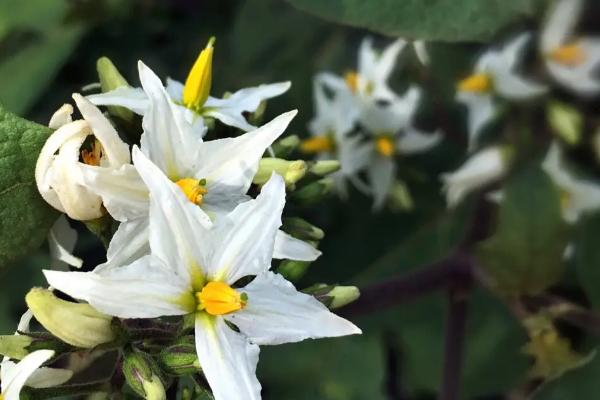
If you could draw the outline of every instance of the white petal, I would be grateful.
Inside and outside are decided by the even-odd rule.
[[[68,123],[72,122],[72,118],[73,108],[70,104],[65,104],[59,108],[52,116],[48,125],[52,129],[57,129],[64,125],[68,124]]]
[[[423,40],[416,40],[413,42],[413,46],[418,59],[421,63],[421,64],[425,66],[429,66],[430,62],[430,57],[426,47],[426,42]]]
[[[410,154],[423,152],[428,150],[437,145],[442,139],[442,134],[438,131],[431,133],[425,134],[413,128],[410,128],[405,130],[397,140],[397,147],[399,152],[403,154]]]
[[[372,153],[372,143],[364,142],[362,138],[357,136],[345,138],[338,142],[338,157],[341,164],[341,172],[345,175],[352,175],[365,168],[370,161]]]
[[[256,367],[258,362],[259,348],[256,344],[249,343],[244,336],[234,331],[219,317],[215,318],[203,313],[197,315],[195,332],[196,340],[196,349],[201,366],[216,400],[261,400],[261,386],[256,376]]]
[[[491,95],[479,95],[463,92],[459,92],[456,99],[467,106],[468,112],[469,145],[468,146],[469,151],[474,150],[479,137],[483,130],[493,119],[496,113],[496,105]]]
[[[585,59],[580,65],[574,66],[568,66],[548,60],[546,64],[548,70],[556,81],[574,93],[581,96],[588,97],[594,96],[600,93],[600,80],[597,69],[600,64],[600,40],[592,38],[582,38],[575,45],[579,45],[585,54]]]
[[[54,351],[50,350],[37,350],[27,355],[18,363],[16,365],[3,363],[1,367],[2,371],[1,383],[2,385],[2,395],[5,400],[19,400],[20,396],[20,392],[29,377],[45,362],[54,356]]]
[[[277,259],[281,259],[305,261],[315,261],[322,253],[310,244],[294,237],[280,230],[276,234],[274,247],[273,258]]]
[[[421,90],[415,86],[411,86],[402,97],[397,97],[387,103],[382,105],[377,102],[370,102],[366,104],[361,115],[360,122],[369,130],[371,134],[394,134],[410,125],[415,114],[421,98]]]
[[[239,327],[240,331],[254,343],[261,345],[274,345],[292,342],[296,342],[311,338],[335,337],[361,333],[360,329],[350,322],[332,313],[320,302],[312,296],[298,292],[291,283],[287,281],[280,275],[268,271],[259,275],[250,283],[240,291],[248,295],[248,303],[242,310],[225,316],[230,321]]]
[[[166,89],[167,92],[175,102],[181,102],[183,98],[184,84],[180,82],[170,78],[167,78],[167,82]]]
[[[27,386],[35,388],[46,388],[61,385],[65,383],[70,380],[73,375],[73,371],[67,369],[40,367],[30,376],[26,383]]]
[[[327,72],[323,72],[316,75],[315,80],[329,89],[339,93],[343,93],[350,97],[351,94],[350,90],[346,82],[343,78],[331,73]]]
[[[405,46],[406,45],[406,41],[402,39],[398,39],[385,48],[379,57],[377,57],[376,63],[375,67],[373,71],[376,75],[372,78],[379,81],[384,82],[389,78],[396,63],[398,56]]]
[[[63,215],[56,220],[48,235],[48,239],[51,262],[53,269],[68,270],[68,266],[72,266],[80,269],[83,264],[83,260],[73,255],[72,253],[75,247],[77,236],[77,232],[72,228],[70,226],[65,216]]]
[[[513,70],[518,66],[518,62],[523,59],[523,53],[525,50],[528,43],[532,36],[530,32],[525,32],[518,35],[513,39],[503,46],[501,50],[502,69],[506,71]]]
[[[521,77],[516,74],[509,71],[507,72],[498,73],[494,76],[495,88],[500,95],[511,100],[525,100],[537,97],[544,94],[548,91],[547,87],[541,84],[536,83]]]
[[[367,170],[370,184],[372,188],[372,192],[374,200],[373,207],[374,210],[380,210],[383,206],[386,200],[395,177],[396,166],[393,158],[379,156],[375,154]]]
[[[121,106],[126,108],[137,114],[142,115],[144,114],[149,104],[149,101],[144,91],[140,88],[122,87],[105,93],[87,96],[87,99],[94,104],[98,106],[103,105],[110,105]]]
[[[149,237],[149,218],[145,217],[129,220],[121,223],[111,239],[107,252],[107,261],[103,264],[97,266],[93,271],[100,272],[105,269],[118,268],[132,263],[143,256],[150,254]]]
[[[550,12],[541,35],[541,48],[544,53],[551,51],[556,48],[561,46],[573,33],[575,26],[583,8],[583,0],[556,0],[554,7],[550,7]]]
[[[51,286],[77,299],[86,301],[96,309],[106,314],[123,318],[155,318],[163,316],[183,315],[193,311],[194,301],[187,301],[189,296],[193,296],[189,281],[177,275],[170,266],[165,265],[156,257],[146,256],[131,264],[120,268],[105,269],[99,273],[93,272],[63,272],[44,270],[44,274]],[[188,307],[192,303],[192,308]]]
[[[237,137],[209,141],[202,143],[198,156],[198,168],[193,175],[198,179],[206,179],[209,193],[214,190],[220,193],[245,194],[247,191],[258,168],[259,161],[265,151],[284,131],[297,113],[296,111],[290,111],[279,116],[256,130],[249,132]]]
[[[359,115],[359,111],[354,100],[350,95],[350,93],[345,91],[334,94],[331,98],[328,98],[325,92],[324,85],[319,79],[314,79],[313,85],[313,89],[315,109],[315,115],[309,124],[309,131],[314,135],[322,135],[332,131],[338,141],[343,139],[353,128]]]
[[[234,93],[230,96],[226,98],[220,99],[209,97],[204,106],[203,115],[214,117],[227,125],[233,126],[243,130],[249,131],[256,128],[247,122],[243,115],[244,112],[253,112],[257,110],[261,102],[280,95],[286,92],[291,86],[291,82],[281,82],[272,84],[265,84],[255,87],[242,89]]]
[[[285,184],[281,176],[274,174],[263,187],[256,199],[240,204],[232,213],[217,220],[215,227],[211,233],[213,242],[217,247],[210,262],[209,278],[213,280],[223,280],[231,284],[245,276],[258,274],[270,268],[274,249],[276,232],[281,225],[281,215],[285,202]]]

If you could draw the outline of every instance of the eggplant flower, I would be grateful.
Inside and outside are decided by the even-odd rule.
[[[73,97],[84,119],[72,121],[73,106],[66,104],[53,115],[49,126],[55,130],[47,140],[41,151],[36,164],[35,177],[38,190],[44,199],[54,208],[77,220],[89,220],[101,217],[104,212],[101,198],[81,184],[81,169],[86,166],[93,165],[112,170],[118,170],[130,163],[129,148],[119,137],[116,131],[99,110],[78,94],[74,94]],[[89,136],[94,138],[89,149],[85,148],[84,143]]]
[[[541,35],[541,50],[546,61],[546,68],[554,79],[560,84],[574,93],[583,96],[592,96],[600,93],[600,80],[596,75],[596,70],[600,63],[600,38],[577,37],[574,32],[577,21],[583,9],[583,0],[557,0],[551,11]]]
[[[441,133],[425,134],[414,128],[413,121],[421,96],[421,91],[415,87],[411,87],[403,97],[399,97],[386,104],[381,105],[374,103],[368,106],[363,110],[360,120],[370,138],[369,146],[369,159],[367,167],[367,172],[371,186],[374,199],[373,209],[381,209],[390,191],[396,175],[396,167],[395,156],[410,155],[426,151],[438,144],[442,137]]]
[[[468,107],[469,152],[474,150],[479,136],[487,125],[494,119],[497,108],[495,95],[508,100],[520,101],[530,99],[544,94],[548,89],[544,86],[521,77],[516,70],[522,58],[525,47],[531,36],[529,33],[523,33],[499,49],[492,49],[487,51],[480,56],[471,75],[457,83],[457,100]]]
[[[214,38],[211,38],[206,47],[202,50],[195,63],[192,67],[184,84],[171,79],[167,79],[167,90],[173,103],[180,112],[185,116],[186,120],[194,125],[205,116],[217,119],[223,123],[247,131],[257,129],[247,121],[243,114],[255,112],[262,102],[285,93],[291,86],[291,82],[283,82],[271,84],[265,84],[254,87],[239,90],[226,97],[218,98],[210,96],[212,81],[212,66]],[[140,115],[144,115],[148,109],[150,95],[141,88],[121,87],[105,93],[89,96],[90,101],[96,105],[123,106]],[[197,132],[204,133],[203,125],[201,122]]]
[[[75,298],[86,301],[101,312],[122,318],[154,318],[165,316],[194,314],[195,318],[196,350],[204,373],[217,400],[260,399],[260,385],[255,374],[259,351],[258,345],[294,342],[310,338],[330,337],[361,333],[356,326],[332,313],[313,297],[299,292],[282,277],[269,271],[275,240],[281,221],[281,215],[285,202],[285,183],[276,173],[263,187],[260,196],[237,206],[231,213],[216,220],[211,229],[204,226],[204,212],[189,201],[180,189],[136,147],[133,151],[134,162],[150,191],[150,254],[125,267],[85,273],[75,272],[43,271],[51,285]],[[243,277],[255,277],[246,286],[239,285]]]
[[[19,400],[21,391],[24,386],[29,386],[29,380],[38,370],[40,366],[54,356],[54,351],[50,350],[37,350],[24,357],[20,362],[16,363],[4,360],[0,365],[0,381],[1,387],[0,400]]]
[[[440,175],[443,182],[443,190],[446,194],[447,203],[448,207],[454,207],[460,203],[464,197],[473,191],[479,189],[500,178],[507,172],[512,156],[512,151],[509,147],[497,146],[493,146],[480,151],[471,156],[459,169],[451,173],[447,173]]]
[[[282,115],[258,129],[237,137],[203,142],[197,123],[195,127],[187,121],[179,111],[178,106],[172,102],[160,80],[150,69],[140,62],[139,68],[142,85],[149,98],[148,110],[144,116],[142,124],[144,132],[141,139],[141,151],[186,194],[190,202],[200,208],[204,216],[203,223],[206,228],[212,224],[211,220],[229,212],[240,203],[250,199],[246,194],[258,169],[259,161],[267,148],[282,134],[297,112],[293,111]],[[87,166],[81,171],[87,187],[102,197],[104,205],[110,214],[121,223],[111,242],[107,252],[107,263],[99,267],[118,266],[128,264],[149,252],[148,243],[148,189],[133,166],[126,170],[116,170],[94,166]],[[282,231],[277,235],[275,257],[309,261],[316,259],[321,253],[309,244],[293,238]]]
[[[562,159],[561,149],[558,143],[554,142],[549,149],[542,165],[543,170],[550,176],[559,191],[563,219],[567,222],[572,224],[577,222],[579,218],[582,214],[596,210],[600,208],[600,185],[589,181],[578,179],[566,169]]]

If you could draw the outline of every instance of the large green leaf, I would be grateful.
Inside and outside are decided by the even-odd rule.
[[[478,258],[492,280],[492,285],[501,293],[507,295],[537,294],[558,281],[563,271],[563,254],[567,243],[565,223],[562,221],[559,194],[549,177],[537,167],[526,167],[510,179],[505,188],[505,198],[500,206],[498,226],[496,233],[479,247]]]
[[[19,257],[29,253],[43,242],[51,225],[58,215],[41,197],[37,190],[34,177],[34,169],[39,152],[51,131],[49,128],[22,119],[10,113],[0,106],[0,268]]]
[[[583,217],[576,232],[575,247],[575,264],[577,275],[581,284],[591,303],[593,308],[598,309],[600,306],[600,248],[598,245],[598,238],[600,234],[600,212],[592,215]]]
[[[488,41],[493,35],[513,22],[535,14],[541,7],[541,0],[388,0],[286,0],[296,7],[329,20],[354,26],[366,28],[391,36],[440,41]]]

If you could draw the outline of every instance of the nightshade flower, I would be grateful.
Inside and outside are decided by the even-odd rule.
[[[0,400],[19,400],[21,391],[24,386],[28,385],[28,381],[37,371],[40,366],[54,356],[54,351],[50,350],[37,350],[24,357],[20,362],[16,363],[4,360],[0,365],[0,377],[1,387]]]
[[[597,76],[597,68],[600,64],[600,38],[578,37],[574,34],[575,27],[583,8],[583,0],[557,0],[555,5],[552,9],[541,35],[541,50],[546,60],[546,67],[554,79],[563,86],[575,93],[584,96],[592,96],[600,93],[600,80]]]
[[[247,122],[243,114],[247,112],[254,113],[262,102],[285,93],[291,86],[291,82],[283,82],[271,84],[265,84],[254,87],[239,90],[226,97],[218,98],[210,96],[210,92],[212,80],[212,63],[214,38],[210,39],[204,50],[202,50],[195,63],[188,74],[185,84],[171,79],[167,80],[167,90],[173,103],[180,112],[185,116],[186,120],[194,125],[200,120],[199,132],[205,133],[201,117],[211,117],[219,120],[223,123],[247,131],[257,128]],[[110,92],[89,96],[90,101],[97,105],[112,105],[123,106],[140,115],[144,115],[148,109],[149,103],[148,94],[141,88],[121,87]]]
[[[150,69],[140,62],[139,67],[141,84],[149,99],[148,109],[142,121],[144,132],[141,139],[141,151],[186,194],[190,202],[198,206],[203,212],[203,223],[206,228],[221,215],[229,212],[240,203],[248,200],[247,192],[258,169],[259,161],[267,148],[282,134],[296,113],[295,111],[286,113],[257,129],[234,138],[204,141],[198,131],[198,124],[194,126],[185,120],[175,104],[171,101],[160,80]],[[87,187],[102,197],[104,205],[110,214],[121,223],[111,242],[107,252],[107,263],[99,267],[126,265],[148,253],[148,189],[133,166],[128,169],[115,170],[96,166],[87,166],[82,171],[83,179]],[[275,242],[275,257],[311,261],[321,253],[309,244],[294,238],[280,231]]]
[[[492,121],[496,113],[497,106],[495,96],[510,100],[527,100],[539,96],[546,92],[547,88],[544,86],[521,77],[516,70],[523,56],[523,52],[531,34],[525,33],[518,36],[500,49],[491,49],[482,54],[476,63],[473,74],[457,83],[457,100],[467,106],[468,110],[469,151],[475,148],[479,136],[488,123]]]
[[[231,213],[216,220],[212,228],[205,228],[203,211],[190,202],[180,189],[136,147],[133,151],[134,162],[150,191],[150,254],[125,267],[85,273],[73,272],[44,271],[49,283],[54,287],[78,299],[87,301],[101,312],[123,318],[154,318],[163,316],[195,314],[196,350],[204,373],[217,400],[260,399],[260,384],[255,375],[259,351],[258,345],[294,342],[310,338],[338,336],[361,333],[356,326],[332,313],[313,297],[299,292],[282,277],[269,271],[276,234],[281,223],[281,215],[285,202],[285,183],[276,173],[263,187],[258,198],[239,204]],[[244,276],[255,278],[242,288],[237,284]]]

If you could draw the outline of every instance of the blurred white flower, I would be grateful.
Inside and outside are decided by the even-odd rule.
[[[39,380],[43,380],[44,374],[37,374],[37,377],[34,377],[43,363],[47,361],[54,356],[54,351],[50,350],[37,350],[24,357],[20,362],[16,363],[5,360],[0,365],[0,381],[1,389],[0,398],[3,400],[19,400],[21,391],[24,386],[30,386],[30,379],[34,378]],[[41,386],[37,385],[36,387],[48,387],[42,384]]]
[[[468,194],[487,185],[500,178],[507,172],[512,156],[512,149],[501,146],[494,146],[482,150],[474,154],[460,167],[454,172],[442,174],[441,179],[443,182],[443,190],[446,194],[446,198],[448,207],[454,207],[460,203]]]
[[[193,205],[177,186],[135,147],[133,153],[134,162],[150,191],[150,242],[151,254],[125,267],[89,273],[44,271],[50,284],[73,297],[86,301],[102,312],[123,318],[154,318],[163,316],[195,314],[196,350],[204,373],[217,400],[260,399],[261,387],[255,374],[259,351],[258,345],[296,342],[304,339],[347,335],[360,333],[359,329],[351,323],[333,314],[322,304],[311,296],[296,291],[292,284],[270,270],[275,239],[281,222],[281,215],[285,202],[285,186],[282,178],[274,174],[257,198],[240,204],[229,214],[218,219],[210,229],[204,227],[205,216],[200,208]],[[247,276],[255,276],[245,287],[233,288],[233,284]],[[227,323],[235,325],[239,330],[233,330]]]
[[[97,108],[78,94],[74,94],[73,97],[84,119],[73,121],[71,115],[74,109],[69,105],[65,105],[55,113],[50,122],[50,127],[56,129],[50,136],[43,147],[38,158],[35,171],[35,176],[37,187],[41,195],[51,206],[77,220],[89,220],[101,217],[104,212],[102,208],[102,199],[83,185],[81,181],[81,169],[87,165],[97,165],[107,169],[116,170],[130,163],[129,147],[119,138],[117,133],[110,123]],[[93,136],[94,140],[90,149],[83,149],[84,143],[89,136]]]
[[[174,105],[194,127],[200,121],[198,132],[204,134],[205,130],[200,117],[211,117],[219,120],[223,123],[247,131],[257,128],[246,121],[243,113],[256,111],[262,102],[285,93],[291,86],[291,82],[283,82],[271,84],[265,84],[254,87],[242,89],[222,98],[210,97],[210,92],[212,80],[212,63],[214,39],[212,37],[205,49],[203,49],[188,75],[185,84],[171,79],[167,79],[167,90]],[[123,106],[140,115],[144,115],[148,109],[150,95],[141,88],[121,87],[109,92],[89,96],[90,101],[97,105],[112,105]]]
[[[576,223],[582,214],[596,210],[600,208],[600,185],[589,181],[578,179],[567,170],[562,159],[562,152],[558,143],[554,142],[550,147],[543,162],[542,167],[545,172],[550,176],[559,191],[562,213],[564,220],[569,223]]]
[[[457,100],[468,107],[469,151],[474,150],[479,136],[486,125],[493,120],[497,107],[495,99],[496,95],[509,100],[527,100],[544,94],[548,89],[544,86],[521,77],[516,69],[523,56],[524,49],[531,36],[529,33],[523,33],[499,49],[491,49],[482,54],[476,63],[473,74],[457,83]]]
[[[552,7],[544,28],[541,34],[541,50],[545,58],[548,71],[556,81],[571,91],[582,96],[592,96],[600,93],[600,80],[597,76],[597,68],[600,64],[600,38],[582,37],[577,37],[574,32],[579,17],[583,9],[584,4],[583,0],[556,0],[554,7]]]
[[[413,41],[413,47],[417,58],[423,66],[429,66],[431,59],[424,40],[417,40]]]

